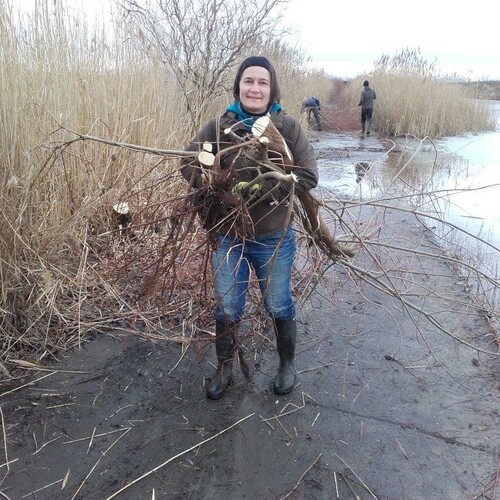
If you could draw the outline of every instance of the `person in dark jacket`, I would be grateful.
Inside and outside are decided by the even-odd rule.
[[[361,112],[362,134],[364,136],[366,130],[366,135],[369,136],[372,122],[372,118],[373,112],[374,101],[376,98],[376,94],[374,90],[370,88],[369,83],[366,79],[363,84],[363,90],[361,93],[360,100],[357,106],[361,106]]]
[[[302,109],[306,111],[308,120],[310,119],[310,114],[312,113],[314,115],[317,125],[318,132],[322,130],[320,115],[319,110],[320,112],[320,102],[317,98],[310,96],[304,98],[302,104]]]
[[[243,315],[251,268],[255,274],[263,297],[264,306],[273,322],[280,362],[274,385],[274,393],[282,395],[293,391],[296,377],[294,362],[297,329],[295,304],[291,292],[291,278],[295,249],[295,240],[291,225],[293,212],[288,208],[292,202],[289,186],[275,186],[274,195],[268,198],[262,192],[255,203],[253,195],[247,205],[253,228],[252,233],[242,237],[233,234],[230,227],[221,226],[216,229],[216,246],[211,258],[217,303],[214,313],[216,324],[215,348],[218,362],[217,369],[206,389],[207,398],[219,399],[233,380],[233,359],[236,347],[236,332]],[[268,116],[285,141],[294,158],[295,194],[305,192],[315,187],[318,181],[318,173],[314,152],[299,122],[284,111],[280,104],[280,91],[274,67],[266,57],[252,56],[242,62],[236,74],[233,87],[234,101],[221,116],[214,118],[202,127],[187,147],[187,151],[199,151],[207,141],[211,143],[214,155],[235,144],[224,133],[229,126],[235,134],[242,137],[249,133],[254,122],[261,116]],[[234,168],[239,186],[253,180],[257,174],[255,166],[249,168],[248,162],[234,151],[221,156],[221,170]],[[202,186],[207,180],[198,163],[184,159],[181,174],[195,187]],[[274,188],[271,182],[267,190]]]

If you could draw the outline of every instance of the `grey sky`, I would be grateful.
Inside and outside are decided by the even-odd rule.
[[[302,44],[312,58],[314,66],[323,68],[334,76],[351,77],[371,71],[374,62],[384,54],[393,55],[406,48],[413,49],[419,48],[423,57],[430,62],[436,61],[442,74],[458,74],[466,78],[500,80],[500,51],[498,39],[498,24],[500,17],[500,3],[487,0],[476,0],[472,2],[459,2],[447,0],[421,0],[414,2],[387,0],[348,2],[334,2],[330,0],[289,0],[289,6],[283,17],[288,23],[293,23],[299,32]]]

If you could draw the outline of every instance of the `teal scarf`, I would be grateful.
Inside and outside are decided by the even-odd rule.
[[[267,112],[262,114],[256,115],[251,115],[245,112],[241,107],[239,101],[235,101],[225,109],[230,112],[235,113],[237,120],[242,122],[248,130],[250,130],[254,122],[260,117],[280,110],[282,106],[278,103],[273,103],[270,107]]]

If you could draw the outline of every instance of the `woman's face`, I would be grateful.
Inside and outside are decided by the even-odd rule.
[[[268,70],[259,66],[250,66],[244,70],[240,81],[239,88],[240,89],[239,96],[241,104],[248,112],[258,114],[266,112],[270,104],[270,95],[271,89],[270,74]]]

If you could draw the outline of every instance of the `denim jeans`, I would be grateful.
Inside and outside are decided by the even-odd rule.
[[[228,236],[218,235],[217,247],[212,256],[212,267],[214,272],[217,303],[215,314],[216,320],[223,321],[239,322],[243,317],[250,272],[253,267],[261,291],[263,296],[265,309],[273,319],[285,320],[295,318],[295,308],[291,293],[291,273],[295,251],[295,240],[291,225],[283,232],[278,232],[256,240],[235,240]]]

